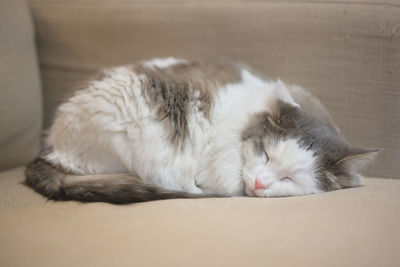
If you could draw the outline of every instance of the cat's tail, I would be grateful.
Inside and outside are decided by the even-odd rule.
[[[157,186],[145,183],[140,177],[126,174],[94,175],[75,175],[71,174],[59,167],[52,164],[45,159],[39,157],[28,164],[25,170],[26,184],[33,188],[38,192],[52,200],[75,200],[85,202],[107,202],[117,204],[122,204],[165,199],[182,198],[196,198],[215,197],[212,195],[193,194],[184,192],[165,189]]]

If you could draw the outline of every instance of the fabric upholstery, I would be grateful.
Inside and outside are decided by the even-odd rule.
[[[0,3],[0,111],[0,170],[26,163],[34,157],[38,150],[40,139],[42,112],[41,90],[39,78],[32,23],[29,10],[25,1],[3,0]]]
[[[168,0],[164,1],[120,0],[109,1],[75,0],[30,0],[38,36],[40,62],[44,88],[45,120],[48,127],[56,106],[82,82],[99,68],[129,63],[155,57],[175,56],[191,59],[231,59],[244,62],[269,75],[274,79],[278,77],[284,81],[301,85],[316,94],[332,113],[335,120],[350,143],[359,146],[384,149],[376,162],[366,173],[373,176],[398,178],[400,170],[400,115],[400,4],[395,0],[313,1],[290,0],[281,2],[272,0],[256,1],[223,0],[185,1]]]
[[[284,198],[239,198],[159,201],[118,206],[102,203],[53,202],[49,201],[22,184],[22,168],[0,173],[0,266],[28,266],[32,267],[61,266],[257,266],[379,266],[400,266],[400,232],[398,226],[400,219],[400,179],[365,179],[365,186],[315,195]]]

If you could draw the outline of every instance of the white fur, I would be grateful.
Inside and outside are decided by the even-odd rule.
[[[322,192],[319,188],[315,173],[316,162],[312,151],[308,151],[299,147],[297,140],[294,139],[282,140],[277,143],[269,143],[266,147],[266,152],[270,160],[266,161],[266,155],[258,156],[254,154],[248,144],[244,144],[243,150],[245,161],[243,177],[246,185],[246,191],[248,195],[253,195],[262,197],[281,196],[286,196],[301,195]],[[255,181],[257,177],[266,188],[267,189],[255,189]]]
[[[209,191],[213,191],[217,193],[229,195],[239,195],[243,194],[243,188],[244,184],[241,178],[241,146],[240,135],[241,131],[248,121],[250,115],[262,111],[268,110],[267,101],[273,92],[273,85],[263,81],[246,70],[242,70],[242,81],[237,84],[229,84],[218,93],[212,117],[212,128],[208,131],[209,135],[207,139],[212,140],[212,145],[208,149],[204,150],[200,168],[200,172],[196,182]]]
[[[141,89],[144,77],[136,74],[128,67],[121,67],[108,70],[108,77],[101,81],[95,81],[86,89],[82,90],[59,108],[57,118],[51,129],[47,142],[53,147],[54,151],[47,156],[48,160],[61,165],[78,174],[130,173],[138,175],[148,182],[167,188],[196,193],[208,192],[232,196],[243,195],[245,191],[250,195],[265,196],[295,195],[318,192],[313,175],[314,162],[311,152],[300,149],[294,139],[279,143],[268,151],[275,160],[263,167],[254,156],[249,155],[245,166],[242,166],[242,144],[240,140],[240,134],[252,114],[271,109],[268,105],[270,97],[277,97],[292,104],[297,105],[290,96],[282,82],[267,82],[242,69],[242,81],[236,84],[229,84],[219,90],[211,114],[211,120],[206,119],[202,113],[198,112],[198,101],[194,100],[191,106],[188,125],[190,130],[190,137],[182,150],[174,148],[170,143],[161,124],[154,119],[156,115],[148,106]],[[144,62],[144,66],[162,68],[186,61],[167,58]],[[253,192],[255,175],[261,174],[265,183],[273,183],[268,190],[262,191],[257,190]],[[280,177],[289,175],[298,183],[294,184],[276,182]],[[277,88],[285,91],[276,95]]]

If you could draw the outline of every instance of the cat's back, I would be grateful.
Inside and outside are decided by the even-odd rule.
[[[108,69],[103,71],[63,104],[59,108],[47,139],[47,145],[53,149],[47,158],[53,162],[61,165],[76,173],[137,172],[137,165],[145,166],[147,171],[167,163],[178,173],[188,173],[179,169],[183,164],[186,169],[194,168],[193,164],[186,161],[196,161],[192,159],[198,154],[207,138],[205,133],[210,125],[213,110],[219,90],[228,84],[235,84],[241,81],[241,68],[234,64],[223,62],[191,62],[171,59],[154,60],[132,65]],[[141,173],[142,177],[149,176],[157,178],[162,174],[148,173]],[[162,176],[172,176],[176,173],[167,174]]]
[[[59,107],[50,132],[57,132],[57,136],[63,135],[57,128],[65,128],[72,120],[76,123],[81,122],[82,126],[100,128],[111,131],[120,131],[131,122],[137,126],[140,120],[152,119],[163,123],[171,141],[186,139],[189,130],[188,126],[191,115],[200,116],[208,119],[219,90],[228,84],[238,83],[241,79],[241,69],[237,65],[226,62],[192,62],[170,58],[142,62],[138,64],[112,68],[104,70],[93,79],[87,82],[70,98]]]

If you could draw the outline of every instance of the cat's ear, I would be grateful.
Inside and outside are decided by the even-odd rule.
[[[280,100],[289,104],[296,107],[300,107],[299,104],[296,103],[292,97],[287,86],[278,78],[277,83],[276,81],[275,95],[276,99]]]
[[[368,149],[354,148],[350,149],[348,153],[335,163],[336,167],[340,168],[340,169],[345,172],[337,176],[337,181],[339,185],[343,188],[358,186],[361,184],[362,176],[358,173],[365,167],[374,160],[380,151],[375,149]]]
[[[354,148],[349,150],[349,152],[344,155],[342,159],[339,160],[334,164],[343,168],[344,168],[347,173],[356,173],[360,171],[364,168],[375,159],[380,151],[381,150],[373,149]]]
[[[275,84],[275,88],[272,89],[271,96],[269,99],[269,103],[268,104],[270,108],[271,117],[275,120],[279,119],[280,113],[279,101],[282,101],[296,107],[300,107],[293,99],[286,85],[285,85],[279,78]]]

